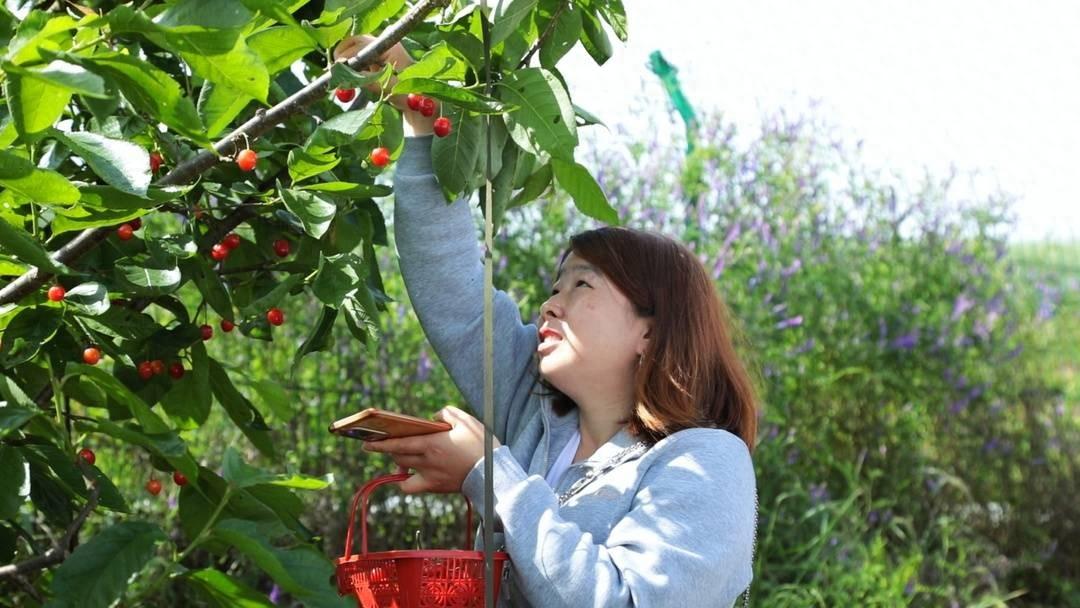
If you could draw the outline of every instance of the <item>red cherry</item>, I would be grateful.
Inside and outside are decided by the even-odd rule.
[[[152,173],[157,173],[164,161],[163,157],[160,153],[156,151],[152,151],[149,156],[150,166]]]
[[[134,218],[128,222],[132,229],[137,231],[141,228],[142,224],[141,218]]]
[[[222,240],[221,244],[229,250],[232,250],[238,247],[241,243],[241,238],[238,234],[234,233],[229,233]]]
[[[154,370],[152,365],[150,361],[144,361],[139,364],[137,368],[138,374],[143,380],[149,380],[154,374]]]
[[[381,168],[386,166],[390,161],[390,154],[388,149],[384,147],[377,147],[370,153],[370,159],[373,165]]]
[[[273,242],[273,249],[275,253],[278,257],[287,257],[290,252],[290,244],[288,240],[284,239],[278,239]]]
[[[95,347],[89,347],[85,349],[84,348],[83,357],[84,362],[89,365],[96,365],[100,361],[101,355],[101,351]]]
[[[423,116],[428,117],[433,116],[436,110],[436,103],[434,99],[427,97],[422,97],[421,103],[419,111]]]
[[[63,286],[55,285],[50,287],[47,293],[47,296],[50,301],[57,302],[63,301],[66,295],[66,290]]]
[[[175,483],[179,486],[184,486],[188,484],[188,480],[184,474],[179,471],[175,471],[173,474],[173,479]]]
[[[145,488],[151,495],[156,496],[161,492],[162,486],[161,482],[154,478],[152,478],[146,483]]]
[[[409,93],[406,99],[408,108],[413,111],[420,111],[423,103],[423,96],[415,93]]]
[[[225,245],[219,243],[212,246],[211,251],[211,257],[216,261],[222,261],[228,256],[229,250]]]
[[[241,170],[246,172],[251,171],[255,168],[257,161],[257,155],[252,149],[244,149],[237,154],[236,159],[236,163]]]
[[[154,375],[159,375],[165,373],[165,366],[162,360],[158,359],[159,360],[153,360],[150,362],[152,371]]]
[[[271,325],[278,326],[282,325],[284,322],[284,313],[278,308],[274,307],[269,310],[266,314],[266,318]]]
[[[451,120],[447,117],[443,116],[436,119],[433,126],[434,134],[439,137],[445,137],[451,132],[452,126]]]
[[[355,98],[356,94],[356,89],[352,88],[344,89],[338,88],[335,92],[336,97],[340,102],[345,103],[349,103]]]
[[[226,319],[222,319],[220,325],[222,331],[227,332],[231,332],[235,327],[234,323]]]
[[[130,224],[126,223],[117,228],[117,235],[120,240],[125,241],[130,240],[134,235],[134,228]]]
[[[91,449],[83,447],[85,448],[79,449],[78,456],[82,459],[89,465],[94,465],[96,461],[96,455]]]
[[[210,340],[213,336],[213,327],[207,324],[203,324],[200,328],[200,332],[202,340],[205,341]]]
[[[173,362],[169,367],[169,373],[172,378],[176,379],[180,379],[184,376],[185,370],[181,362]]]

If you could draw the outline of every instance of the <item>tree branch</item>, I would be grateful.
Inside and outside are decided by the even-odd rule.
[[[547,26],[540,36],[518,65],[518,69],[527,67],[533,55],[538,51],[545,40],[553,33],[558,19],[561,14],[568,6],[570,2],[564,2],[559,4],[552,16]]]
[[[0,578],[19,575],[47,568],[62,562],[71,554],[71,547],[76,536],[89,515],[97,507],[100,491],[96,479],[88,476],[86,470],[82,470],[83,474],[90,484],[90,492],[87,502],[69,526],[64,536],[51,548],[43,554],[18,563],[0,566]]]
[[[156,183],[160,185],[176,185],[188,182],[219,162],[221,156],[234,153],[239,143],[259,136],[325,96],[331,75],[330,70],[288,98],[266,111],[258,111],[255,116],[213,145],[213,152],[203,152],[177,166]],[[412,8],[406,15],[383,31],[374,41],[346,63],[349,67],[358,68],[372,63],[418,25],[434,8],[446,6],[450,0],[424,0]],[[100,227],[84,231],[51,255],[54,261],[68,265],[96,246],[111,233],[112,227]],[[34,266],[17,279],[0,289],[0,305],[16,302],[42,286],[52,275]]]

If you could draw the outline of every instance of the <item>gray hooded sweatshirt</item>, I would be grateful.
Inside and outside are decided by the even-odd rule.
[[[503,574],[498,605],[524,607],[730,607],[751,582],[755,519],[755,476],[747,446],[736,436],[721,429],[697,428],[676,432],[642,451],[624,451],[638,441],[624,429],[583,462],[572,464],[553,489],[544,477],[578,427],[578,413],[556,416],[537,381],[534,356],[538,343],[537,326],[522,323],[517,306],[503,291],[495,293],[495,434],[503,445],[493,452],[496,545],[509,553],[512,566]],[[401,270],[414,309],[429,340],[474,414],[483,417],[483,272],[475,225],[466,200],[447,205],[433,173],[430,136],[407,139],[396,169],[394,223]],[[462,490],[481,514],[484,506],[483,458],[466,477]],[[559,497],[576,482],[606,465],[614,465],[560,504]]]

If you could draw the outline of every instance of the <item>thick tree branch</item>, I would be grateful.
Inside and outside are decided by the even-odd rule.
[[[302,89],[268,110],[257,112],[255,116],[213,145],[213,152],[203,152],[177,166],[156,183],[158,185],[175,185],[187,183],[220,161],[221,156],[234,154],[241,143],[256,138],[325,96],[332,73],[328,71]],[[402,18],[387,28],[368,46],[347,62],[348,67],[358,68],[374,63],[378,57],[402,39],[436,8],[446,6],[450,0],[424,0],[415,6]],[[111,227],[101,227],[84,231],[51,255],[52,260],[68,265],[96,246],[111,233]],[[34,266],[17,279],[0,289],[0,305],[16,302],[42,286],[52,275]]]
[[[43,554],[18,563],[0,566],[0,578],[19,575],[47,568],[62,562],[70,555],[73,542],[76,536],[89,515],[97,507],[100,491],[96,479],[89,476],[84,469],[84,477],[89,481],[90,491],[87,502],[83,507],[69,526],[63,538],[59,540],[55,546],[49,549]]]

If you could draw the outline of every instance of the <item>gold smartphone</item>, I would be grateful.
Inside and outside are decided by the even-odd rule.
[[[406,437],[448,431],[453,427],[445,422],[428,420],[408,415],[381,410],[377,408],[369,408],[333,422],[329,427],[330,432],[346,437],[369,441],[390,438]]]

